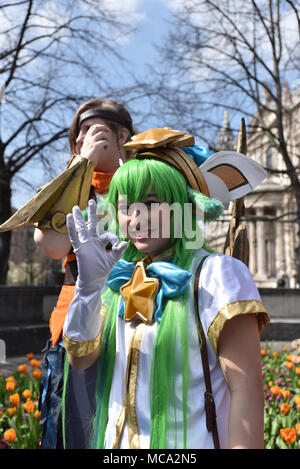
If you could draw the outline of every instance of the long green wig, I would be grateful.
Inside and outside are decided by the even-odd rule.
[[[187,448],[187,404],[189,375],[188,354],[187,317],[187,306],[188,290],[180,297],[169,299],[166,304],[158,330],[153,354],[149,394],[151,414],[150,437],[150,448],[158,449],[166,447],[166,441],[173,440],[175,447]],[[113,177],[110,186],[108,201],[117,209],[118,194],[126,195],[128,203],[138,202],[142,200],[149,194],[155,192],[159,202],[166,202],[170,205],[176,202],[182,205],[190,202],[199,207],[205,212],[209,212],[212,218],[219,216],[223,209],[222,203],[209,199],[202,194],[189,188],[183,175],[173,167],[163,162],[153,159],[132,159],[119,168]],[[101,352],[99,360],[99,366],[93,441],[93,448],[103,448],[105,444],[105,432],[108,416],[109,398],[113,375],[115,356],[116,319],[119,295],[108,288],[101,299],[108,307],[101,342]],[[190,267],[194,251],[186,248],[187,239],[184,235],[179,238],[174,238],[174,228],[171,217],[171,229],[170,236],[174,254],[172,262],[186,270]],[[182,408],[176,416],[176,398],[175,379],[178,375],[178,365],[181,378],[181,396]],[[142,256],[130,241],[124,256],[127,261],[135,261]],[[179,341],[181,355],[179,363],[175,356],[176,345]],[[183,422],[180,432],[183,441],[178,441],[177,422]],[[117,219],[115,219],[113,228],[122,236],[120,232]],[[195,230],[199,229],[194,213],[192,215]]]

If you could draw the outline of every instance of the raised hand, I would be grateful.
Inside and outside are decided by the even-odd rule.
[[[99,154],[105,150],[111,145],[109,133],[110,133],[110,129],[106,125],[95,123],[91,125],[86,133],[78,142],[78,148],[80,152],[80,156],[94,162],[96,166],[99,158]]]
[[[86,225],[81,211],[78,206],[73,207],[72,214],[68,214],[66,222],[71,242],[77,259],[78,269],[78,282],[80,287],[100,282],[106,279],[116,262],[122,257],[123,253],[128,246],[128,242],[120,242],[117,236],[109,232],[104,232],[98,236],[97,231],[97,206],[95,200],[90,200],[88,204],[88,220]],[[106,251],[106,247],[109,243],[112,245],[111,252]]]

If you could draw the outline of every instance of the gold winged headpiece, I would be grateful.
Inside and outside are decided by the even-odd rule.
[[[201,192],[210,199],[217,199],[221,201],[226,209],[228,208],[229,202],[240,198],[253,190],[266,176],[266,172],[258,163],[241,153],[233,151],[221,151],[209,156],[199,167],[190,155],[184,151],[184,148],[194,144],[194,138],[183,131],[179,131],[166,128],[159,128],[149,130],[133,136],[129,142],[124,145],[124,149],[133,150],[136,152],[132,158],[153,158],[162,160],[178,169],[185,177],[192,188]]]

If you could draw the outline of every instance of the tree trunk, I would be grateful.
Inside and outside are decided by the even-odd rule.
[[[0,173],[0,224],[7,220],[11,215],[11,195],[10,180],[6,180],[8,179],[2,170]],[[10,250],[11,231],[0,233],[0,285],[6,284],[6,280],[8,271],[8,262]]]

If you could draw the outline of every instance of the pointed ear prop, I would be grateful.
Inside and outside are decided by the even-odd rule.
[[[206,173],[202,173],[207,185],[210,196],[210,198],[217,199],[222,202],[223,205],[225,210],[228,209],[230,201],[229,192],[226,185],[221,178],[220,178],[214,174],[209,172],[204,172]]]
[[[240,153],[232,151],[220,151],[207,159],[199,168],[203,175],[209,188],[210,197],[217,198],[224,203],[240,198],[252,191],[255,187],[259,185],[268,173],[257,163],[252,159]],[[223,193],[221,189],[223,186]]]

